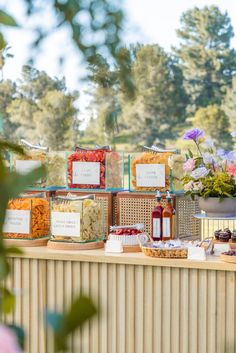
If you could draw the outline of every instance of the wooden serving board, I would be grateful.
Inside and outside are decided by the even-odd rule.
[[[235,263],[236,265],[236,256],[233,256],[222,254],[221,253],[220,258],[221,260],[226,262]]]
[[[230,239],[229,242],[221,242],[217,240],[213,240],[213,243],[216,244],[229,244],[231,249],[236,249],[236,243],[233,243]]]
[[[42,238],[30,240],[20,238],[22,239],[4,239],[5,244],[8,246],[25,247],[33,247],[46,246],[48,242],[49,238]]]
[[[128,245],[123,245],[123,252],[125,253],[140,252],[142,251],[140,246],[138,245],[132,245],[134,246]]]
[[[86,243],[67,242],[54,241],[50,240],[49,242],[48,240],[47,246],[48,248],[56,250],[88,250],[99,249],[104,247],[104,242],[102,241],[97,241]]]

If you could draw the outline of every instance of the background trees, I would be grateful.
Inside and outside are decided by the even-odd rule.
[[[177,34],[180,39],[180,47],[175,50],[176,54],[180,61],[180,66],[183,72],[184,80],[184,86],[189,97],[190,101],[189,112],[194,113],[200,107],[205,107],[210,104],[222,104],[227,87],[230,87],[232,82],[232,75],[235,74],[236,66],[236,51],[230,47],[230,42],[234,34],[230,19],[227,13],[222,14],[216,6],[207,6],[202,9],[196,7],[185,12],[180,19],[181,27],[177,30]]]
[[[119,33],[113,39],[113,44],[107,50],[114,54],[115,61],[105,54],[98,53],[99,44],[94,46],[89,56],[83,37],[76,45],[83,51],[88,63],[90,103],[88,113],[91,118],[85,131],[80,134],[84,136],[80,143],[85,144],[115,144],[123,142],[118,148],[123,149],[146,144],[173,145],[185,128],[197,124],[211,132],[217,144],[226,139],[231,144],[230,130],[236,130],[235,98],[236,94],[236,52],[231,46],[231,40],[234,34],[228,13],[222,13],[217,6],[206,6],[202,8],[195,7],[183,13],[177,33],[180,40],[179,46],[168,53],[157,44],[149,45],[138,44],[127,47],[118,47]],[[43,138],[45,142],[57,149],[68,148],[76,144],[80,123],[76,117],[75,101],[78,94],[66,92],[64,80],[51,79],[44,73],[39,74],[36,70],[24,68],[21,80],[17,84],[4,81],[0,84],[0,113],[4,120],[4,135],[14,138],[23,137],[39,140]],[[63,18],[62,25],[74,26],[75,14],[82,10],[76,6],[71,13],[68,6],[78,1],[64,1],[55,11]],[[116,27],[123,21],[119,8],[115,8],[112,17],[112,21],[117,17]],[[34,2],[29,1],[29,8],[34,16]],[[104,2],[105,10],[109,9]],[[47,120],[49,128],[45,128]],[[215,126],[220,130],[217,134]],[[59,136],[63,136],[59,144]],[[95,32],[100,28],[94,28]]]
[[[15,84],[8,80],[4,82],[0,83],[0,92],[2,93],[0,99],[0,110],[3,120],[3,125],[4,137],[17,141],[21,138],[24,138],[35,143],[41,142],[46,145],[56,150],[66,149],[74,147],[77,143],[79,131],[78,129],[77,110],[74,104],[78,96],[77,92],[67,93],[64,80],[52,79],[45,72],[41,72],[28,66],[24,66],[22,73],[22,78]]]

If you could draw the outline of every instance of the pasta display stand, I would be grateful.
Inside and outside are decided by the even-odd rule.
[[[89,250],[100,249],[104,247],[104,242],[102,241],[97,241],[86,243],[67,242],[59,241],[51,241],[51,240],[47,243],[47,247],[50,249],[59,250]]]
[[[25,247],[31,247],[46,246],[48,242],[49,238],[47,237],[43,238],[35,239],[32,240],[22,239],[4,239],[4,243],[8,246]]]

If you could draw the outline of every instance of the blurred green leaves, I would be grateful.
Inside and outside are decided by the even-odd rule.
[[[51,327],[54,332],[55,342],[55,351],[59,352],[67,349],[67,339],[69,335],[84,324],[88,320],[92,318],[97,312],[97,310],[93,302],[87,297],[82,295],[75,299],[68,310],[64,315],[54,312],[46,312],[46,320],[47,324]]]
[[[4,11],[0,10],[0,24],[7,26],[12,26],[16,27],[18,26],[14,18]]]
[[[0,9],[0,28],[1,30],[1,26],[6,26],[17,27],[18,25],[14,18],[11,16],[6,12]],[[0,50],[4,49],[6,46],[6,42],[2,33],[0,31]]]

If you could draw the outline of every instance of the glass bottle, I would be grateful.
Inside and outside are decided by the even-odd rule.
[[[174,235],[174,231],[175,217],[175,210],[172,205],[172,199],[170,194],[168,190],[167,192],[167,205],[164,207],[162,215],[162,239],[164,240],[168,240],[173,239]]]
[[[155,241],[161,240],[162,238],[162,218],[163,208],[161,205],[161,195],[159,191],[158,190],[156,195],[157,203],[153,210],[152,211],[152,239]]]

